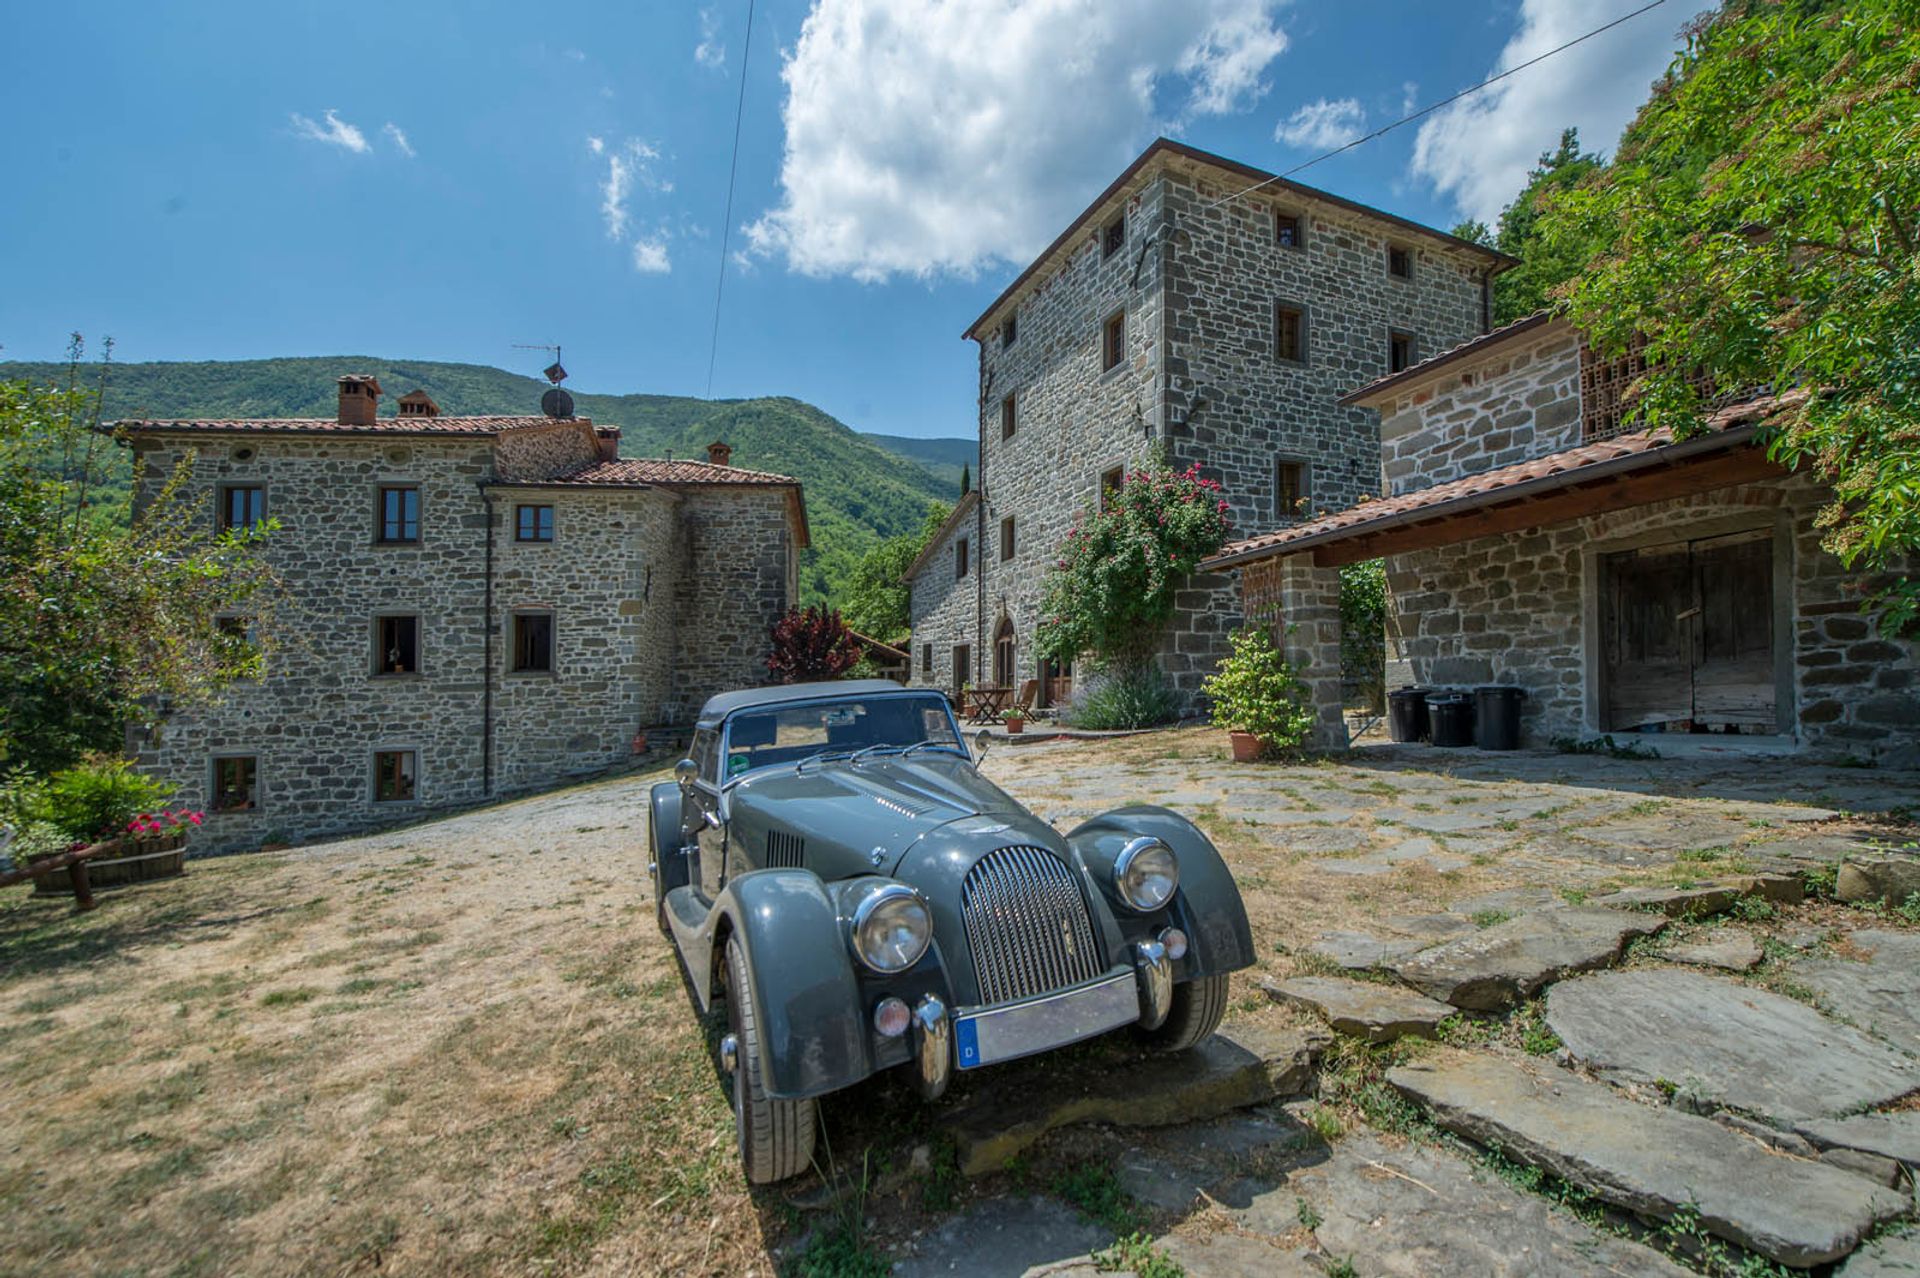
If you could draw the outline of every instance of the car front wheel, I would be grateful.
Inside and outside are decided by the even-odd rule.
[[[754,1184],[774,1183],[798,1175],[809,1167],[815,1139],[816,1107],[814,1099],[784,1100],[767,1097],[764,1088],[764,1038],[747,994],[749,976],[744,952],[737,939],[729,939],[726,946],[728,1026],[736,1045],[731,1077],[737,1138],[747,1179]]]
[[[1159,1051],[1181,1051],[1198,1044],[1216,1030],[1226,1011],[1228,992],[1228,976],[1223,974],[1195,979],[1175,986],[1172,992],[1170,1009],[1166,1020],[1155,1030],[1142,1032],[1149,1045]]]

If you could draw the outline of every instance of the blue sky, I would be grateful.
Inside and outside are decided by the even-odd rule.
[[[121,360],[187,360],[346,353],[481,362],[534,373],[546,360],[514,343],[562,342],[576,390],[704,394],[746,3],[513,4],[418,0],[387,4],[14,5],[0,59],[0,107],[10,161],[0,225],[0,358],[57,358],[69,331],[114,337]],[[974,433],[975,357],[963,327],[1158,132],[1264,167],[1283,168],[1637,7],[1640,0],[1390,3],[1380,0],[759,0],[752,41],[714,395],[794,394],[865,430],[926,436]],[[1449,110],[1311,169],[1299,179],[1443,228],[1467,213],[1493,214],[1565,124],[1606,150],[1677,46],[1676,30],[1701,4],[1674,1]]]

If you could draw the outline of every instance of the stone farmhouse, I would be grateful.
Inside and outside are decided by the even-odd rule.
[[[798,481],[732,466],[726,444],[712,444],[707,461],[619,459],[619,430],[576,417],[447,416],[421,391],[401,397],[397,417],[376,416],[381,389],[372,377],[340,377],[338,418],[118,422],[144,466],[137,501],[148,500],[182,458],[194,458],[191,484],[217,527],[278,521],[263,551],[283,582],[264,678],[229,688],[215,705],[173,714],[129,744],[142,769],[179,785],[178,801],[207,811],[201,848],[216,851],[375,827],[436,809],[542,787],[630,759],[649,727],[685,722],[710,693],[764,681],[768,628],[795,596],[798,555],[809,539]]]
[[[1338,686],[1338,566],[1384,556],[1390,595],[1389,648],[1405,682],[1438,687],[1501,684],[1523,688],[1522,745],[1633,732],[1665,753],[1692,743],[1920,767],[1920,647],[1882,636],[1860,608],[1868,585],[1821,548],[1815,516],[1830,494],[1805,474],[1784,472],[1754,442],[1756,427],[1775,403],[1764,397],[1717,407],[1698,434],[1677,441],[1668,433],[1623,429],[1622,392],[1645,368],[1637,359],[1599,360],[1567,322],[1542,312],[1363,385],[1340,402],[1379,412],[1382,498],[1236,542],[1205,567],[1237,571],[1248,611],[1275,609],[1291,656],[1313,683],[1324,744],[1346,744]]]
[[[1379,441],[1377,416],[1340,398],[1352,386],[1403,369],[1488,328],[1490,278],[1513,260],[1471,243],[1242,164],[1163,139],[1152,144],[965,330],[978,345],[980,480],[910,570],[915,681],[956,690],[965,684],[1013,687],[1039,677],[1043,705],[1063,694],[1072,671],[1044,668],[1032,644],[1045,574],[1078,510],[1095,502],[1131,470],[1156,459],[1222,482],[1237,530],[1261,533],[1352,504],[1375,490]],[[1193,580],[1158,661],[1189,701],[1215,665],[1240,617],[1229,578]]]

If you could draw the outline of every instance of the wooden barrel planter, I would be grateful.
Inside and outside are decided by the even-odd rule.
[[[96,889],[177,876],[185,872],[186,834],[176,833],[156,838],[137,840],[114,840],[120,849],[99,854],[88,860],[89,882]],[[35,879],[35,895],[73,895],[73,889],[69,876],[64,873],[52,873]]]

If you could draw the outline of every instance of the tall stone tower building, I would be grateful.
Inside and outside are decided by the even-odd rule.
[[[1043,668],[1033,641],[1045,575],[1076,515],[1134,468],[1158,460],[1220,481],[1239,537],[1352,505],[1378,491],[1380,452],[1376,415],[1338,401],[1347,391],[1488,330],[1490,278],[1514,260],[1430,228],[1163,138],[1146,149],[965,331],[979,352],[980,482],[911,571],[916,681],[957,689],[964,684],[1014,687],[1041,676],[1041,698],[1064,693],[1072,672]],[[1198,578],[1184,594],[1159,661],[1185,699],[1193,699],[1240,619],[1229,581]]]

